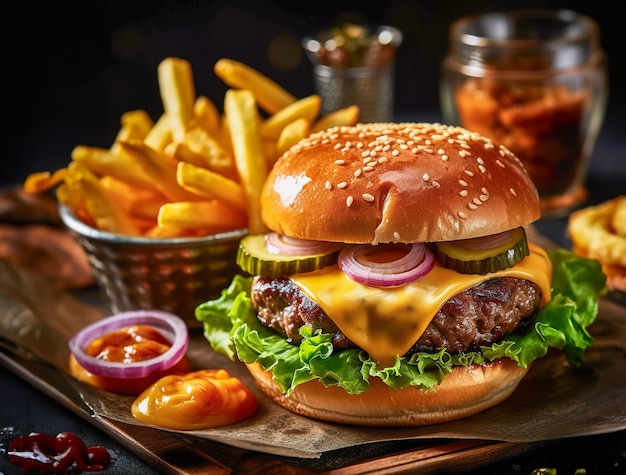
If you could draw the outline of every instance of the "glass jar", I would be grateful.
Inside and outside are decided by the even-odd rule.
[[[587,199],[585,183],[589,162],[605,113],[608,90],[605,55],[599,44],[599,31],[596,22],[587,16],[568,10],[523,10],[503,13],[487,13],[462,18],[451,24],[449,53],[443,61],[440,94],[444,122],[459,125],[482,134],[507,147],[523,162],[538,189],[544,217],[562,216]]]

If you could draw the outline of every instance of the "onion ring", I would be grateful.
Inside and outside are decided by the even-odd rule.
[[[326,241],[319,241],[295,238],[274,232],[266,233],[265,240],[265,245],[268,252],[279,255],[300,256],[328,254],[336,251],[344,245],[342,243],[338,243]]]
[[[388,260],[378,262],[367,258],[370,256],[391,250],[398,250],[400,246],[405,247],[407,245],[386,244],[377,246],[359,245],[349,245],[341,250],[338,257],[338,264],[341,270],[351,279],[364,284],[379,287],[399,286],[418,279],[432,270],[434,263],[434,254],[422,243],[415,243],[410,245],[409,250],[398,259]]]
[[[511,241],[511,231],[505,231],[500,233],[479,237],[457,241],[453,242],[458,246],[471,251],[472,250],[476,251],[494,248],[505,244]]]
[[[187,326],[181,318],[171,313],[153,310],[138,310],[122,312],[99,320],[87,326],[73,336],[68,343],[69,349],[82,367],[94,375],[118,378],[139,378],[148,376],[154,372],[166,370],[178,363],[185,355],[189,342],[189,338]],[[148,325],[157,328],[171,344],[168,350],[158,356],[143,361],[131,362],[117,362],[105,361],[88,354],[85,350],[93,340],[119,329],[133,325]]]

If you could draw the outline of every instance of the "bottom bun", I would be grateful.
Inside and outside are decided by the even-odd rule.
[[[520,368],[512,360],[502,359],[481,366],[455,367],[434,390],[425,392],[413,387],[397,390],[391,388],[377,378],[371,378],[369,390],[357,395],[351,395],[338,386],[325,387],[317,379],[297,386],[288,397],[273,380],[271,371],[266,371],[257,363],[247,365],[259,388],[275,402],[293,412],[320,420],[355,425],[387,427],[416,426],[441,423],[471,416],[500,403],[511,395],[527,372],[529,368]]]

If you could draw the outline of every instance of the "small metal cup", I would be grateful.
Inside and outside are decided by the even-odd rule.
[[[95,279],[111,313],[139,309],[154,309],[168,311],[181,317],[189,328],[198,328],[202,325],[195,318],[195,307],[204,301],[218,297],[222,289],[228,286],[232,277],[240,270],[236,264],[236,256],[240,239],[249,232],[245,229],[203,237],[160,239],[120,235],[93,228],[80,221],[68,207],[61,205],[59,211],[62,221],[86,251]]]
[[[359,122],[387,122],[392,120],[394,111],[394,100],[393,85],[394,81],[392,65],[376,67],[339,68],[318,64],[313,67],[315,88],[322,99],[322,114],[326,114],[351,105],[358,105],[360,109]]]
[[[302,45],[313,66],[314,87],[322,99],[321,113],[326,114],[355,104],[360,107],[359,122],[385,122],[393,120],[394,106],[394,85],[395,53],[402,40],[402,34],[398,29],[390,26],[381,26],[372,34],[368,28],[359,26],[365,32],[377,39],[373,48],[360,56],[356,65],[354,57],[348,58],[349,54],[342,54],[340,59],[332,56],[332,52],[326,56],[330,43],[335,47],[337,43],[331,31],[320,32],[316,36],[303,38]]]

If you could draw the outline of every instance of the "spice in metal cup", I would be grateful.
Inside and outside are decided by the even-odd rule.
[[[216,298],[239,270],[236,260],[240,239],[248,233],[247,228],[210,236],[161,239],[123,235],[106,232],[87,225],[75,216],[71,209],[61,204],[59,211],[62,221],[86,251],[96,282],[111,313],[142,309],[153,309],[171,312],[181,317],[189,328],[200,328],[201,324],[195,319],[195,307],[204,301]]]
[[[450,49],[442,64],[441,102],[444,121],[480,133],[509,148],[523,162],[540,192],[543,217],[560,217],[587,199],[585,183],[590,158],[604,117],[608,92],[605,55],[599,44],[599,31],[594,19],[569,10],[523,10],[504,13],[489,13],[461,18],[450,26]]]
[[[396,52],[402,41],[402,33],[396,28],[389,26],[381,26],[374,30],[366,26],[349,24],[338,28],[334,28],[303,39],[302,43],[306,53],[313,65],[314,82],[317,92],[322,98],[322,115],[356,104],[360,109],[359,122],[383,122],[392,120],[394,109],[394,73]]]

